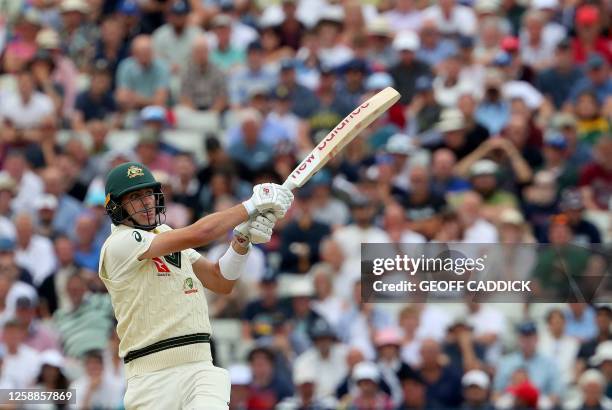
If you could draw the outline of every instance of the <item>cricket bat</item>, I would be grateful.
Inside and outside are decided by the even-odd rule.
[[[328,134],[322,140],[311,152],[292,172],[283,183],[283,186],[291,190],[302,186],[331,159],[336,155],[362,131],[399,100],[400,95],[396,90],[391,87],[387,87],[357,107],[347,116]]]

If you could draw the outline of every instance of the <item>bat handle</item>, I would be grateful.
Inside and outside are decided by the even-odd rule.
[[[282,185],[282,186],[291,190],[295,189],[297,186],[294,182],[287,179],[287,181],[286,179]]]

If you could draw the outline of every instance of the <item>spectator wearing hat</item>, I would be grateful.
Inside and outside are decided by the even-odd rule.
[[[366,58],[370,66],[375,69],[380,68],[387,70],[397,62],[397,55],[391,45],[393,34],[391,25],[388,18],[384,16],[378,16],[368,22],[366,28],[368,52]]]
[[[558,43],[555,49],[552,65],[548,68],[539,72],[536,77],[535,86],[543,95],[552,101],[556,109],[560,109],[569,100],[571,89],[583,78],[583,74],[578,67],[574,67],[570,40],[566,38]]]
[[[279,63],[282,59],[289,58],[294,55],[294,49],[289,46],[284,45],[278,30],[277,20],[271,21],[266,21],[265,15],[261,17],[258,25],[263,55],[263,60],[266,67],[273,68],[277,68]]]
[[[609,210],[612,193],[612,163],[608,160],[612,154],[612,138],[608,137],[602,137],[595,145],[593,151],[593,161],[586,165],[581,169],[579,181],[579,186],[582,192],[586,208],[596,210]]]
[[[612,391],[612,342],[608,341],[604,341],[598,345],[594,357],[593,355],[589,361],[589,365],[594,367],[603,373],[606,381],[605,391],[606,396],[609,398]]]
[[[474,46],[474,58],[478,63],[486,66],[490,66],[498,55],[504,51],[502,47],[502,40],[504,33],[502,25],[503,20],[496,15],[482,17],[480,21],[477,35],[476,36],[477,42]],[[494,1],[486,0],[480,0],[476,6],[485,7],[489,7],[489,4],[495,3]]]
[[[63,115],[62,111],[63,103],[63,90],[62,85],[57,82],[53,77],[53,73],[55,72],[55,61],[53,56],[48,50],[38,50],[26,67],[29,70],[33,73],[34,89],[43,93],[52,99],[55,114]]]
[[[351,373],[351,377],[357,388],[341,400],[340,407],[345,406],[350,409],[363,410],[374,408],[384,410],[391,410],[393,407],[393,402],[387,394],[381,391],[379,386],[380,376],[380,371],[374,362],[363,361],[355,365]]]
[[[189,23],[188,17],[191,10],[188,1],[184,0],[179,0],[172,3],[166,15],[166,23],[154,31],[152,35],[153,48],[156,56],[162,60],[168,65],[172,74],[178,75],[186,69],[185,65],[189,60],[193,42],[195,38],[202,35],[202,30],[197,26]]]
[[[31,8],[23,11],[15,21],[14,31],[16,35],[6,43],[2,50],[4,55],[3,64],[4,70],[9,73],[16,73],[23,69],[37,51],[36,37],[38,32],[42,29],[42,23],[40,13],[35,9]]]
[[[93,68],[101,66],[106,66],[110,74],[111,80],[111,88],[114,92],[116,85],[116,76],[119,63],[123,60],[129,57],[129,48],[133,36],[130,36],[129,31],[132,25],[124,20],[132,18],[121,14],[105,17],[100,24],[100,37],[95,47],[95,54]],[[131,0],[127,0],[122,4],[131,4],[137,7]]]
[[[610,70],[609,65],[601,55],[597,54],[592,54],[585,63],[584,70],[585,75],[571,87],[570,97],[576,106],[576,111],[579,109],[578,104],[578,97],[585,92],[590,92],[595,94],[598,104],[605,105],[612,94],[612,80],[610,77]]]
[[[293,373],[293,383],[297,392],[293,397],[287,398],[277,405],[276,410],[297,410],[306,408],[314,410],[330,410],[338,407],[335,399],[331,397],[323,399],[317,399],[315,396],[315,386],[319,376],[316,372],[315,367],[309,363],[304,362],[299,366],[294,366]],[[232,401],[234,396],[232,394]]]
[[[408,135],[416,137],[424,143],[427,143],[427,137],[436,123],[438,122],[442,108],[436,99],[433,90],[433,80],[428,76],[422,76],[417,79],[415,85],[415,94],[406,111],[407,121],[407,131]]]
[[[578,138],[577,123],[576,117],[572,114],[566,113],[556,113],[550,120],[550,131],[556,131],[564,135],[568,143],[569,161],[579,167],[581,167],[590,161],[592,157],[592,150],[590,144]]]
[[[285,272],[300,273],[304,273],[308,271],[314,263],[319,260],[319,246],[322,239],[331,233],[329,225],[314,220],[312,211],[313,207],[313,201],[311,197],[313,193],[314,189],[313,185],[308,184],[298,193],[297,210],[293,220],[286,225],[281,234],[281,270]]]
[[[351,107],[355,107],[360,103],[365,92],[365,80],[370,71],[366,60],[358,58],[354,58],[339,68],[340,71],[343,75],[343,79],[338,84],[338,94],[346,99],[346,103]]]
[[[445,108],[440,115],[440,120],[435,124],[435,129],[441,137],[441,141],[433,140],[427,143],[427,148],[431,151],[441,148],[448,148],[455,154],[458,160],[462,160],[480,146],[488,137],[487,132],[482,133],[482,128],[475,127],[470,130],[470,126],[466,121],[465,116],[462,111],[456,108]]]
[[[600,10],[595,4],[584,4],[577,8],[575,14],[575,29],[577,34],[572,43],[572,47],[574,55],[574,61],[580,64],[584,63],[588,60],[591,50],[599,54],[610,63],[612,63],[612,53],[609,47],[609,40],[601,35],[601,27],[602,19]]]
[[[266,118],[273,124],[277,124],[286,131],[287,140],[285,143],[288,151],[291,152],[294,148],[306,150],[311,146],[310,138],[306,135],[307,124],[291,111],[291,102],[288,90],[285,87],[279,86],[272,90],[271,97],[271,108]]]
[[[29,388],[35,381],[40,364],[40,353],[34,349],[25,344],[26,330],[25,325],[17,320],[10,320],[3,325],[2,337],[5,349],[5,354],[2,360],[2,376],[11,381],[16,389],[21,389]]]
[[[99,32],[98,27],[86,21],[87,14],[91,12],[88,4],[83,0],[62,0],[60,4],[60,9],[62,22],[62,26],[59,32],[60,38],[67,55],[75,64],[78,69],[82,70],[87,67],[90,61],[92,61],[95,51],[94,47],[99,37]]]
[[[389,72],[393,78],[396,88],[401,95],[400,104],[409,104],[414,96],[416,91],[416,82],[418,78],[425,76],[431,76],[431,68],[425,63],[416,58],[416,53],[420,48],[420,40],[417,34],[413,32],[402,32],[397,34],[392,43],[393,48],[399,55],[399,59],[398,63],[391,67]]]
[[[85,352],[82,356],[84,370],[84,374],[72,382],[68,388],[76,390],[76,408],[93,408],[97,407],[106,408],[115,408],[122,405],[125,388],[122,382],[112,377],[105,372],[102,350],[93,349]]]
[[[339,66],[350,61],[354,54],[352,49],[343,43],[343,30],[346,29],[344,8],[336,5],[324,5],[318,15],[318,19],[314,27],[314,32],[319,41],[319,49],[318,56],[322,64],[329,66]]]
[[[35,382],[34,388],[47,391],[68,389],[70,382],[66,375],[65,365],[65,361],[63,356],[57,348],[42,351],[40,357],[40,370]],[[55,405],[59,407],[62,404],[56,403]],[[33,404],[32,409],[35,408]],[[30,410],[27,406],[26,409]]]
[[[464,399],[460,410],[493,410],[494,408],[490,401],[489,395],[490,381],[490,377],[483,371],[476,368],[465,373],[462,378],[461,382],[463,389],[463,395]]]
[[[339,83],[337,80],[336,72],[329,67],[323,67],[319,80],[319,84],[316,90],[316,95],[318,102],[318,107],[312,112],[307,121],[310,138],[316,145],[348,115],[358,104],[359,90],[356,95],[351,95],[351,91],[347,89],[347,85]],[[362,76],[359,73],[356,77]],[[355,69],[346,70],[350,71]]]
[[[612,334],[610,326],[612,323],[612,308],[606,305],[600,305],[595,308],[595,319],[597,330],[596,335],[592,338],[582,342],[577,355],[576,366],[576,374],[580,374],[586,369],[590,358],[595,355],[598,345],[612,339]]]
[[[475,339],[473,326],[464,317],[458,317],[450,325],[447,329],[447,333],[444,341],[441,347],[444,354],[448,359],[448,365],[453,367],[457,372],[461,374],[473,369],[481,368],[485,361],[486,347]]]
[[[299,117],[305,119],[313,115],[320,103],[316,95],[310,90],[296,81],[296,68],[297,62],[293,60],[283,60],[281,63],[280,72],[278,78],[278,85],[285,88],[289,93],[292,106],[291,110]]]
[[[380,373],[381,380],[389,387],[390,393],[393,402],[397,407],[402,402],[403,394],[399,375],[406,371],[409,366],[401,359],[400,352],[402,337],[400,328],[390,327],[378,331],[374,336],[374,342],[377,352],[376,364]]]
[[[538,333],[535,323],[529,321],[520,323],[517,328],[518,336],[518,351],[510,353],[504,356],[499,363],[493,385],[494,392],[498,395],[502,393],[505,389],[513,384],[511,379],[514,373],[518,370],[524,369],[528,378],[537,389],[542,396],[546,396],[553,404],[558,403],[562,392],[562,385],[558,377],[559,373],[555,362],[537,351]]]
[[[275,405],[284,399],[293,396],[293,387],[290,380],[283,379],[275,367],[275,355],[273,351],[266,347],[256,347],[248,353],[248,361],[251,369],[252,379],[250,385],[249,409],[265,409],[274,408]]]
[[[317,378],[315,385],[315,398],[322,399],[333,397],[337,387],[348,374],[347,361],[346,361],[348,350],[346,345],[338,343],[336,333],[328,323],[323,319],[319,319],[311,329],[311,338],[313,342],[313,346],[296,358],[294,362],[294,368],[298,368],[309,364],[314,367]]]
[[[499,166],[493,161],[486,159],[482,159],[475,162],[470,168],[469,177],[472,188],[476,193],[480,194],[483,199],[483,212],[494,220],[499,211],[504,208],[517,208],[519,204],[517,198],[511,193],[501,188],[499,182]]]
[[[72,127],[76,130],[83,130],[88,122],[94,120],[106,120],[116,112],[117,108],[111,88],[112,77],[105,64],[94,67],[89,88],[83,91],[77,96],[72,121]]]
[[[242,107],[246,105],[252,90],[256,87],[269,91],[276,85],[277,77],[270,67],[264,65],[264,54],[262,45],[259,41],[255,41],[247,46],[246,63],[230,73],[229,78],[229,85],[230,103],[235,107]]]
[[[578,380],[578,385],[580,388],[580,397],[574,402],[568,404],[567,408],[572,410],[577,409],[586,409],[590,408],[597,409],[605,409],[612,408],[612,401],[606,394],[606,390],[608,386],[608,381],[603,373],[595,369],[590,369],[583,373]]]
[[[291,314],[290,307],[280,300],[278,293],[278,284],[274,272],[268,271],[259,282],[259,298],[248,303],[242,314],[242,337],[248,340],[253,339],[271,339],[279,326],[283,324]]]
[[[313,345],[310,339],[310,330],[316,321],[322,317],[312,307],[311,302],[314,295],[314,286],[310,277],[305,276],[294,280],[289,286],[288,295],[291,301],[291,309],[292,313],[287,323],[290,329],[289,340],[291,350],[284,352],[288,358],[293,354],[299,355]]]
[[[117,88],[115,96],[117,103],[123,111],[137,110],[149,105],[156,105],[165,106],[168,97],[169,77],[169,69],[164,62],[154,57],[153,52],[151,37],[146,35],[139,35],[132,41],[131,50],[132,56],[123,60],[119,65],[117,72]]]
[[[219,14],[212,19],[212,30],[216,39],[216,46],[211,53],[210,57],[211,61],[224,72],[230,71],[241,65],[245,62],[244,44],[248,44],[255,39],[251,38],[240,47],[232,39],[234,27],[235,23],[230,15],[226,14]]]
[[[592,223],[584,218],[584,212],[585,208],[582,197],[579,191],[571,189],[562,192],[560,203],[560,209],[568,218],[568,222],[572,229],[574,236],[574,243],[578,245],[585,246],[601,243],[601,235],[599,229]]]
[[[46,194],[38,198],[35,205],[37,212],[37,227],[36,232],[41,235],[46,237],[50,237],[56,234],[53,225],[53,221],[58,206],[57,199],[54,195]]]
[[[15,228],[11,220],[12,213],[11,204],[17,192],[15,180],[5,171],[0,172],[0,237],[5,237],[14,239],[15,235]]]
[[[37,317],[38,301],[38,297],[22,296],[17,299],[15,313],[15,319],[21,323],[25,330],[24,344],[40,352],[50,349],[56,350],[60,348],[58,336],[54,328],[43,322]]]

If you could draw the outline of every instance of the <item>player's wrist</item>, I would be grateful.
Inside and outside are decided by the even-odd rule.
[[[220,258],[218,263],[219,265],[221,275],[228,280],[237,280],[241,276],[247,261],[249,253],[248,250],[251,246],[249,243],[246,253],[242,254],[235,250],[234,245],[235,241],[232,241],[232,243],[228,248],[224,255]]]
[[[249,217],[251,217],[257,213],[257,209],[252,199],[250,199],[243,202],[242,203],[242,204],[246,210]]]

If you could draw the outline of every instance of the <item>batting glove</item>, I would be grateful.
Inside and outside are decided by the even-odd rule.
[[[269,211],[261,215],[258,215],[243,223],[234,228],[234,234],[242,244],[248,241],[254,244],[266,243],[270,241],[275,223],[277,219],[273,212]]]
[[[257,184],[253,189],[253,194],[251,198],[243,203],[250,217],[252,217],[258,213],[262,214],[268,211],[272,211],[277,219],[284,217],[291,205],[294,197],[290,190],[280,185],[271,183]]]

